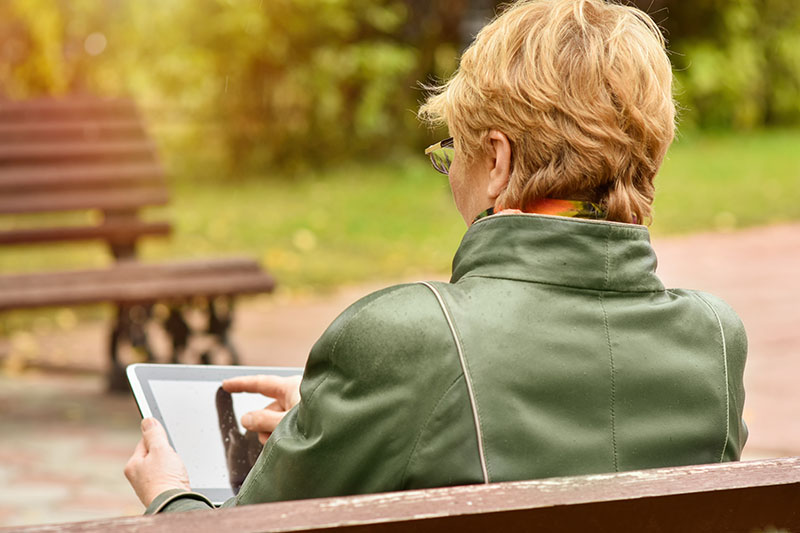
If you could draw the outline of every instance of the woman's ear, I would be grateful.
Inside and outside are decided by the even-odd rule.
[[[507,187],[509,182],[511,170],[511,146],[508,137],[503,133],[497,130],[490,130],[488,137],[490,148],[489,158],[491,166],[489,170],[489,180],[486,193],[493,203]]]

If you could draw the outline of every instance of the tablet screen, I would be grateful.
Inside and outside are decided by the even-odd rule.
[[[205,381],[188,382],[169,380],[153,380],[150,384],[154,399],[158,403],[165,427],[170,428],[170,434],[173,446],[186,465],[192,487],[198,489],[218,488],[228,481],[229,470],[226,461],[226,452],[223,439],[230,439],[230,435],[222,435],[223,430],[218,421],[219,414],[215,402],[220,383]],[[239,421],[244,413],[264,408],[273,400],[259,394],[245,393],[232,394],[234,416],[232,422],[241,435],[246,433]],[[244,457],[237,460],[244,461]]]
[[[129,374],[133,388],[135,380],[140,390],[134,392],[143,415],[156,417],[166,429],[170,442],[186,466],[191,488],[206,495],[217,504],[236,494],[263,447],[254,433],[246,431],[241,425],[240,419],[245,413],[264,408],[274,400],[260,394],[248,393],[228,393],[221,389],[221,383],[224,379],[241,375],[262,374],[295,375],[302,373],[302,369],[266,367],[221,367],[197,365],[132,365]]]

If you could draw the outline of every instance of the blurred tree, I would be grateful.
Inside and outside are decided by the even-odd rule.
[[[686,110],[683,121],[702,127],[746,129],[764,126],[795,125],[800,122],[800,13],[794,0],[705,0],[706,23],[709,27],[704,31],[688,23],[686,28],[692,28],[692,33],[680,34],[674,29],[671,47],[676,53],[673,57],[678,85],[678,99]],[[687,20],[693,18],[678,11]]]
[[[338,158],[383,156],[396,147],[418,147],[430,138],[416,122],[413,112],[422,96],[417,83],[446,78],[456,67],[458,54],[501,3],[495,0],[194,0],[5,0],[0,3],[0,96],[14,98],[88,91],[110,94],[130,93],[148,109],[156,125],[185,123],[183,151],[220,152],[234,169],[320,164]],[[745,128],[800,123],[800,13],[793,0],[633,0],[663,26],[673,52],[685,125]]]
[[[357,0],[241,2],[232,7],[230,2],[218,0],[202,0],[183,3],[184,16],[195,23],[191,44],[208,57],[215,89],[211,108],[216,120],[225,125],[223,131],[233,164],[287,164],[299,161],[324,161],[337,154],[351,155],[370,152],[396,138],[395,128],[407,102],[402,96],[407,89],[403,83],[416,63],[416,50],[395,39],[394,34],[405,20],[406,10],[402,3],[390,1]],[[209,16],[216,24],[203,24]]]

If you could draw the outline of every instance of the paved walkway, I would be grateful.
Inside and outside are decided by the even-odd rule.
[[[6,374],[0,373],[0,526],[90,519],[141,513],[142,509],[121,471],[138,438],[138,412],[130,397],[106,395],[103,381],[105,332],[103,323],[88,323],[69,331],[38,338],[19,336],[12,340],[0,338],[0,357],[5,357]],[[795,385],[800,371],[800,313],[797,302],[800,291],[800,223],[726,234],[709,234],[658,240],[655,244],[660,260],[659,273],[668,285],[704,289],[725,298],[741,315],[749,332],[750,354],[746,375],[748,395],[745,415],[752,434],[745,453],[747,458],[800,455],[800,426],[797,422],[800,406],[800,389]],[[334,317],[351,302],[384,284],[370,284],[345,289],[330,295],[299,300],[282,297],[251,300],[241,307],[235,334],[247,364],[302,365],[310,346]],[[32,360],[43,370],[14,370]],[[11,352],[19,355],[14,359],[7,358]]]

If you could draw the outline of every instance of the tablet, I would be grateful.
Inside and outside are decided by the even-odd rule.
[[[127,375],[142,417],[153,417],[159,420],[165,429],[171,444],[185,464],[192,490],[203,494],[218,505],[236,494],[263,447],[258,441],[257,434],[245,430],[239,421],[245,413],[263,408],[273,400],[261,394],[247,393],[228,393],[221,389],[221,382],[225,379],[244,375],[265,374],[284,376],[302,375],[303,368],[164,364],[132,364],[127,367]]]

